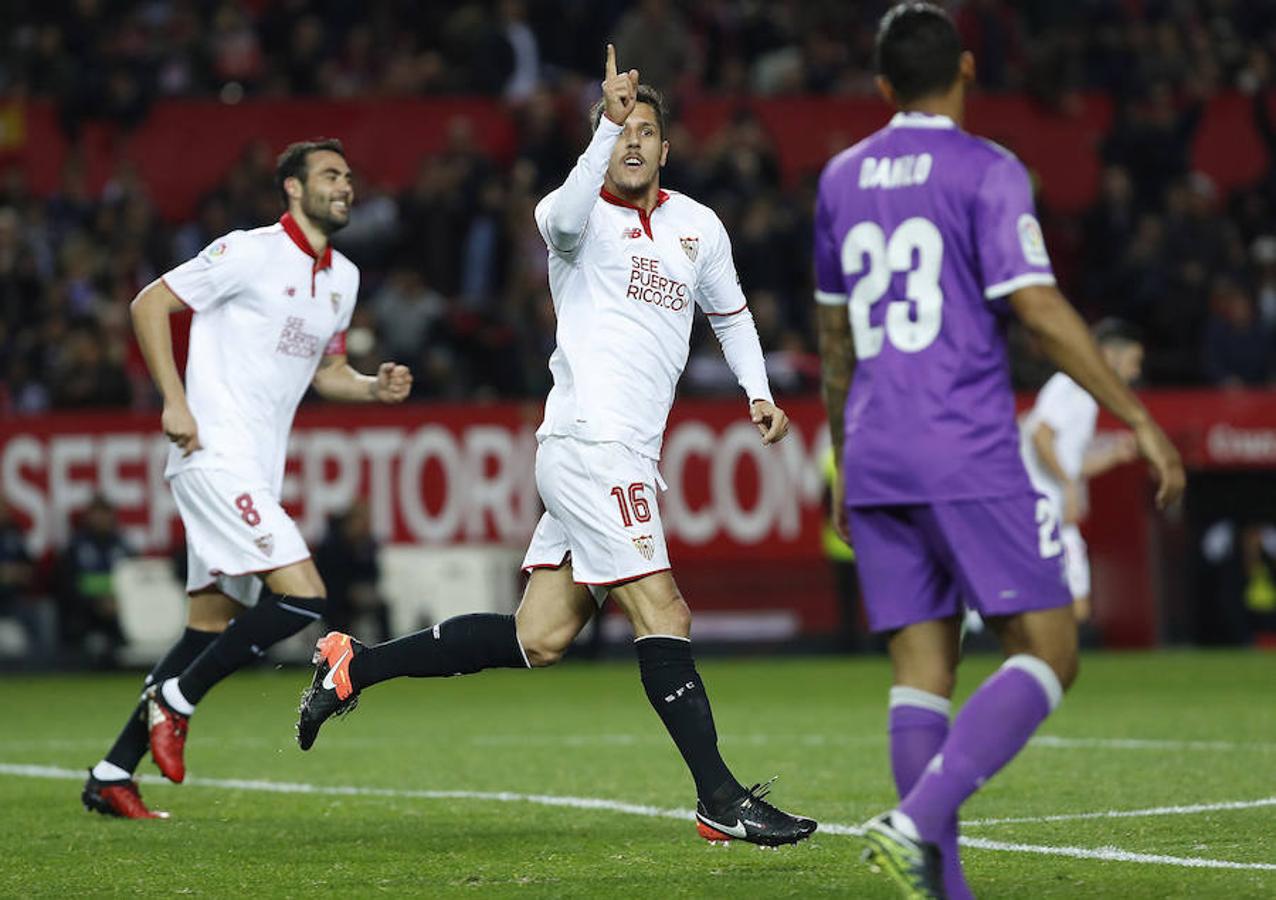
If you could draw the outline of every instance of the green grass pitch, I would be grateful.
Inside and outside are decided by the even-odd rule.
[[[793,849],[764,852],[746,845],[711,846],[697,838],[691,821],[606,808],[583,809],[510,798],[434,796],[436,790],[591,798],[667,810],[693,807],[690,779],[641,691],[635,665],[569,663],[553,670],[386,684],[366,692],[358,712],[327,725],[314,750],[303,755],[293,743],[294,709],[308,673],[298,669],[243,672],[213,690],[192,722],[188,785],[143,784],[147,801],[174,814],[168,822],[125,822],[88,814],[79,805],[80,782],[58,771],[81,769],[101,758],[139,686],[138,676],[5,677],[0,769],[6,852],[0,865],[0,895],[25,897],[117,894],[235,896],[624,897],[892,897],[891,886],[862,867],[858,839],[832,829]],[[968,878],[980,898],[1111,897],[1276,897],[1276,654],[1167,652],[1088,656],[1077,687],[1026,752],[967,804],[965,836],[1021,849],[966,849]],[[892,804],[884,730],[888,667],[883,659],[750,659],[705,661],[701,668],[714,704],[724,755],[741,778],[756,781],[781,773],[772,798],[780,805],[834,824],[851,826]],[[1228,803],[1239,808],[1036,821],[1042,817]],[[967,691],[997,664],[991,657],[975,657],[965,664],[961,683]],[[1190,867],[1184,860],[1216,860],[1244,867]]]

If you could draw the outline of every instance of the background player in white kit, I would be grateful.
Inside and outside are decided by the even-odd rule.
[[[1085,518],[1086,480],[1139,457],[1134,435],[1125,433],[1101,448],[1093,445],[1098,405],[1092,396],[1062,371],[1057,373],[1044,384],[1031,411],[1021,421],[1021,451],[1032,485],[1049,499],[1060,527],[1060,541],[1063,546],[1066,576],[1078,623],[1089,621],[1091,609],[1091,578],[1086,546],[1078,524]],[[1095,325],[1092,334],[1107,364],[1127,384],[1135,383],[1141,375],[1144,352],[1141,336],[1135,327],[1116,319],[1105,319]]]
[[[326,590],[298,528],[280,505],[287,439],[298,403],[309,387],[331,401],[400,403],[412,385],[408,368],[386,362],[375,377],[358,374],[346,363],[345,338],[359,287],[358,268],[330,246],[329,237],[348,222],[354,189],[340,142],[323,140],[292,145],[280,156],[275,177],[288,210],[277,224],[228,234],[144,289],[132,303],[132,316],[140,347],[164,402],[161,427],[172,442],[166,473],[186,532],[190,605],[186,633],[147,676],[145,694],[107,756],[92,769],[81,798],[88,809],[129,818],[158,817],[144,806],[132,776],[149,743],[155,761],[166,778],[180,783],[185,773],[183,753],[189,714],[214,684],[323,615]],[[169,315],[187,307],[194,310],[184,386],[173,356]]]
[[[668,153],[662,98],[639,81],[637,71],[617,74],[613,47],[608,47],[603,99],[594,109],[595,135],[562,186],[541,201],[534,217],[549,249],[549,279],[558,320],[556,349],[549,360],[554,381],[538,436],[536,479],[546,509],[524,561],[530,579],[516,616],[479,614],[456,617],[404,638],[368,648],[335,631],[318,642],[314,681],[303,697],[298,737],[303,750],[311,746],[323,721],[352,708],[362,689],[393,677],[466,675],[486,668],[547,666],[558,660],[609,591],[634,626],[642,680],[648,696],[692,772],[698,795],[698,829],[705,838],[773,845],[800,841],[816,829],[813,821],[788,815],[762,800],[766,787],[743,788],[718,754],[713,716],[690,650],[690,612],[672,577],[655,494],[661,482],[656,468],[665,424],[686,359],[695,304],[710,316],[728,362],[749,397],[751,416],[768,445],[785,436],[788,418],[772,402],[757,334],[735,274],[728,235],[714,212],[683,195],[659,189],[659,171]]]

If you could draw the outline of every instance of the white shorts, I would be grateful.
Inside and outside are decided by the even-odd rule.
[[[1087,547],[1077,525],[1063,525],[1060,529],[1060,540],[1064,547],[1066,579],[1070,593],[1074,599],[1089,597],[1091,590],[1091,578]]]
[[[537,486],[546,510],[535,530],[523,564],[524,571],[545,567],[558,568],[570,557],[574,582],[598,588],[593,594],[601,601],[607,587],[671,568],[656,495],[663,486],[654,461],[618,443],[587,443],[570,437],[546,437],[537,450],[535,469]]]
[[[256,603],[261,589],[260,575],[309,558],[310,553],[296,525],[283,509],[270,489],[259,484],[246,484],[243,478],[224,471],[208,469],[189,469],[170,478],[170,487],[186,532],[188,570],[186,590],[191,593],[213,587],[248,607]]]

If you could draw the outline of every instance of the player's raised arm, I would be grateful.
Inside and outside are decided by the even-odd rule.
[[[1178,452],[1138,399],[1105,362],[1086,325],[1070,304],[1053,285],[1029,285],[1014,291],[1010,296],[1010,302],[1021,321],[1036,335],[1048,357],[1101,404],[1133,429],[1139,450],[1152,467],[1158,482],[1157,503],[1161,509],[1176,501],[1182,494],[1185,484],[1185,473]]]
[[[608,44],[604,79],[602,83],[603,109],[590,143],[559,189],[547,197],[536,210],[537,223],[544,238],[552,249],[566,254],[574,251],[582,237],[604,181],[613,148],[622,131],[624,122],[635,107],[639,82],[638,71],[633,69],[617,74],[614,45]]]

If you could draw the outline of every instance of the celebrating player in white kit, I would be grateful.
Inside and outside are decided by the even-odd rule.
[[[314,681],[303,697],[298,736],[303,750],[312,745],[324,720],[352,708],[361,690],[392,677],[465,675],[488,668],[545,666],[557,662],[609,592],[633,623],[643,686],[692,773],[698,796],[698,830],[705,838],[772,845],[798,842],[815,830],[815,822],[786,814],[763,800],[765,786],[742,787],[718,753],[713,716],[689,646],[691,613],[673,581],[656,498],[658,461],[665,424],[687,356],[695,305],[709,315],[728,362],[749,397],[751,417],[768,445],[787,433],[787,416],[773,404],[756,330],[735,274],[728,235],[714,212],[684,195],[659,189],[659,174],[668,154],[662,97],[631,71],[618,75],[609,45],[602,101],[593,109],[594,137],[563,185],[539,202],[534,218],[549,250],[549,281],[557,315],[557,347],[549,360],[554,383],[537,436],[536,480],[546,509],[524,560],[531,577],[516,616],[462,615],[395,641],[368,648],[335,631],[318,643]]]
[[[1133,435],[1125,433],[1102,449],[1093,445],[1098,405],[1092,396],[1062,371],[1057,373],[1043,386],[1030,413],[1021,422],[1021,451],[1032,485],[1049,499],[1060,527],[1060,537],[1065,559],[1065,571],[1077,621],[1084,623],[1090,619],[1091,601],[1090,569],[1086,546],[1078,525],[1084,517],[1085,481],[1118,465],[1135,460],[1139,455]],[[1093,329],[1093,337],[1109,367],[1127,384],[1133,384],[1141,375],[1144,352],[1141,336],[1134,326],[1116,319],[1103,319]]]
[[[176,783],[185,778],[184,747],[190,713],[214,684],[322,616],[326,591],[298,528],[280,505],[287,441],[296,408],[309,386],[331,401],[398,403],[408,396],[412,378],[407,368],[384,362],[375,377],[358,374],[346,362],[345,338],[360,285],[357,267],[330,246],[329,237],[348,222],[354,189],[340,142],[324,140],[291,145],[280,157],[275,177],[288,210],[276,225],[229,233],[143,290],[131,305],[138,343],[164,400],[162,428],[172,442],[166,472],[186,532],[190,604],[187,630],[147,677],[145,693],[107,756],[92,769],[81,798],[88,809],[126,818],[154,818],[141,799],[132,775],[149,745],[161,773]],[[169,315],[186,307],[194,311],[184,385],[173,356]]]

